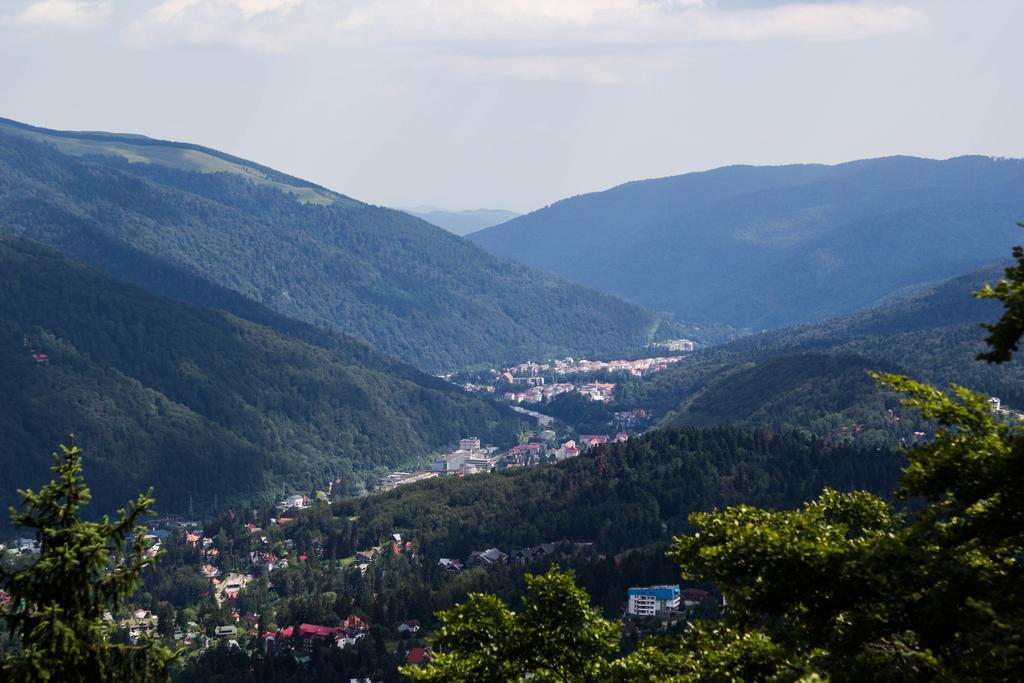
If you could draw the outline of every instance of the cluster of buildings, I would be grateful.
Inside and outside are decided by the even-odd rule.
[[[122,619],[118,626],[127,632],[130,644],[136,644],[140,638],[152,638],[158,635],[159,617],[155,615],[149,610],[141,609],[136,609],[128,619]],[[107,612],[104,616],[107,617],[108,622],[113,620]]]
[[[505,399],[513,403],[538,403],[550,401],[555,397],[559,395],[576,391],[576,385],[571,383],[566,383],[544,384],[541,376],[541,382],[523,390],[518,390],[506,391],[503,395]]]
[[[530,384],[531,379],[552,375],[556,376],[563,375],[586,374],[597,372],[622,372],[640,376],[664,370],[682,359],[678,356],[658,356],[631,360],[624,359],[608,361],[566,358],[542,363],[529,361],[504,369],[499,378],[510,384]],[[658,346],[671,351],[693,351],[693,342],[686,340],[674,340]]]
[[[643,425],[650,419],[650,414],[644,409],[640,408],[636,408],[627,411],[615,412],[612,419],[613,424],[620,430],[630,429],[634,429]]]
[[[35,538],[17,538],[6,544],[0,544],[0,555],[7,559],[12,559],[21,556],[35,557],[39,555],[41,550],[40,544]]]
[[[644,376],[662,371],[681,360],[683,356],[656,356],[631,360],[624,359],[607,361],[567,358],[540,363],[529,361],[497,371],[492,369],[493,384],[477,381],[460,384],[465,391],[476,393],[490,393],[501,392],[505,398],[513,403],[540,403],[548,401],[561,394],[576,391],[597,400],[610,400],[615,385],[608,383],[600,387],[590,384],[582,384],[560,381],[560,377],[604,372],[609,373],[625,373],[635,376]],[[693,351],[694,344],[691,340],[679,339],[655,345],[673,352]]]
[[[464,563],[461,559],[441,558],[438,562],[438,567],[449,573],[459,573],[465,569],[477,566],[492,567],[513,563],[523,565],[532,560],[548,556],[560,551],[582,550],[588,551],[593,549],[593,544],[588,542],[580,543],[575,543],[567,541],[550,542],[511,551],[507,553],[496,547],[472,552]]]
[[[350,615],[334,626],[327,626],[315,624],[303,623],[296,628],[291,626],[279,630],[275,633],[265,633],[261,635],[261,645],[265,654],[272,653],[279,640],[286,639],[292,640],[293,644],[308,653],[320,646],[332,644],[341,649],[355,644],[360,639],[366,636],[369,630],[368,624],[357,615]]]
[[[359,569],[361,573],[365,574],[371,564],[388,552],[394,555],[405,554],[414,558],[416,554],[412,540],[403,540],[401,534],[393,533],[389,539],[378,545],[357,552],[353,558],[355,566]]]
[[[553,430],[545,429],[528,443],[515,446],[504,452],[493,446],[482,446],[476,437],[462,439],[459,448],[438,457],[431,465],[429,470],[410,472],[393,472],[379,479],[380,490],[389,491],[400,486],[442,476],[465,476],[507,468],[551,464],[575,457],[588,448],[605,443],[616,443],[628,440],[629,436],[624,430],[614,436],[604,435],[581,435],[578,440],[567,440],[558,444],[557,435]]]
[[[568,383],[560,383],[548,385],[543,384],[543,378],[539,378],[542,383],[536,385],[520,391],[507,391],[503,393],[503,397],[513,403],[541,403],[549,401],[559,395],[572,392],[576,392],[592,400],[599,401],[608,401],[613,400],[616,383],[592,382],[579,385]]]
[[[1005,419],[1014,418],[1012,419],[1020,420],[1024,419],[1024,414],[1010,409],[1003,406],[1000,398],[996,397],[990,397],[988,401],[992,413]]]
[[[664,349],[671,352],[693,352],[695,349],[695,344],[693,341],[686,339],[675,339],[653,344],[654,347]]]

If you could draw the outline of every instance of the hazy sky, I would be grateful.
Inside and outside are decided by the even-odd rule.
[[[378,205],[532,209],[566,196],[606,188],[621,182],[737,163],[833,162],[898,153],[940,157],[969,153],[1024,157],[1024,51],[1020,46],[1024,0],[912,0],[791,3],[779,0],[0,0],[0,115],[47,127],[127,132],[200,143],[269,165]]]

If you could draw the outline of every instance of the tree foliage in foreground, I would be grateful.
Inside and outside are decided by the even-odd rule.
[[[141,571],[153,566],[157,558],[148,554],[140,519],[149,512],[154,501],[150,494],[141,495],[111,521],[106,515],[99,523],[82,520],[79,509],[90,501],[91,496],[82,475],[81,449],[75,446],[73,435],[68,446],[61,445],[60,455],[54,453],[56,478],[38,491],[18,490],[23,500],[23,511],[10,510],[14,526],[33,529],[41,550],[37,561],[20,572],[0,574],[0,584],[11,595],[11,607],[3,614],[8,630],[20,640],[21,652],[0,663],[0,670],[7,681],[151,681],[168,679],[168,667],[177,655],[149,641],[136,646],[110,642],[110,628],[104,621],[104,611],[117,608],[134,590]]]
[[[602,667],[604,680],[697,681],[1019,681],[1024,659],[1024,432],[994,415],[985,396],[955,385],[951,395],[901,376],[878,373],[876,380],[907,395],[904,402],[941,426],[932,442],[911,450],[897,498],[910,504],[899,509],[871,493],[826,491],[798,510],[772,511],[743,505],[691,516],[696,532],[677,538],[669,555],[681,565],[684,576],[715,582],[730,605],[721,622],[697,622],[680,638],[644,642],[635,652],[610,662],[605,660],[616,634],[602,631],[603,641],[582,649],[567,643],[544,652],[547,669],[567,673],[556,680],[585,681],[594,667]],[[505,623],[520,618],[482,596],[475,596],[467,606],[441,615],[445,625],[437,644],[448,651],[421,671],[406,671],[422,680],[459,679],[477,671],[498,671],[497,679],[516,680],[542,668],[535,662],[526,670],[515,647],[481,647],[482,643],[444,635],[476,632],[484,622],[477,610],[487,604],[487,617],[502,613]],[[1007,279],[981,294],[1002,300],[1007,312],[991,330],[989,361],[1010,360],[1024,329],[1020,321],[1021,294],[1024,290],[1024,251],[1015,250],[1019,266],[1007,270]],[[570,576],[549,575],[531,580],[579,597]],[[584,599],[546,617],[571,622],[589,609]],[[589,656],[587,666],[571,665],[582,653]]]
[[[575,585],[573,573],[553,566],[545,575],[527,575],[527,595],[519,612],[514,612],[495,596],[480,593],[472,594],[466,603],[439,614],[444,624],[435,635],[435,645],[440,649],[425,668],[407,667],[404,672],[415,680],[457,683],[474,683],[478,681],[599,681],[607,678],[609,661],[618,646],[618,628],[591,606],[587,593]]]

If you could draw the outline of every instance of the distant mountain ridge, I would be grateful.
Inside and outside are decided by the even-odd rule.
[[[459,236],[464,236],[470,233],[497,225],[522,215],[512,211],[497,209],[484,209],[453,211],[425,207],[418,209],[401,209],[408,213]]]
[[[119,135],[62,133],[0,120],[0,232],[37,240],[116,276],[165,295],[224,308],[245,318],[248,298],[289,317],[354,335],[425,370],[436,371],[543,356],[591,353],[637,347],[649,341],[659,322],[654,315],[636,306],[493,257],[477,247],[402,212],[372,206],[263,167],[201,147]]]
[[[975,300],[970,293],[1003,276],[1001,267],[990,266],[855,314],[822,322],[755,335],[697,353],[642,386],[638,402],[658,412],[663,424],[703,426],[729,423],[780,429],[802,429],[820,436],[838,436],[860,424],[859,439],[888,444],[894,438],[910,439],[920,420],[900,405],[898,396],[882,389],[865,373],[869,370],[897,372],[947,389],[953,383],[997,396],[1011,406],[1024,407],[1024,365],[1018,361],[998,366],[974,360],[977,353],[985,349],[982,323],[996,321],[1003,310],[996,302]]]
[[[217,497],[223,505],[323,487],[337,476],[346,490],[356,492],[383,470],[404,466],[473,434],[502,445],[514,443],[521,425],[517,416],[386,356],[360,341],[290,320],[287,334],[214,310],[176,301],[118,281],[28,240],[0,236],[0,465],[10,485],[0,489],[0,504],[14,504],[15,486],[35,485],[48,479],[49,453],[73,430],[86,450],[86,468],[97,505],[105,510],[124,503],[127,495],[155,485],[160,511],[183,512],[193,503],[207,510]],[[278,315],[266,310],[264,317],[271,321]]]
[[[909,157],[872,159],[836,165],[732,166],[699,173],[629,183],[601,192],[573,197],[468,237],[489,251],[660,310],[671,311],[681,320],[724,322],[734,326],[761,329],[817,321],[867,307],[899,290],[954,277],[1002,257],[1017,238],[1016,223],[1024,218],[1024,160],[972,156],[939,161]]]

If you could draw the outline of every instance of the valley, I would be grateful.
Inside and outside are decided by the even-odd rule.
[[[12,481],[36,488],[46,481],[46,455],[72,431],[87,449],[86,470],[96,511],[122,504],[124,492],[154,488],[160,514],[141,531],[144,550],[161,564],[103,623],[129,643],[160,642],[183,650],[175,680],[293,680],[351,674],[382,681],[404,680],[400,667],[429,665],[447,611],[479,592],[521,606],[535,577],[555,566],[573,571],[600,616],[621,625],[624,649],[638,648],[654,633],[683,638],[700,621],[728,619],[721,584],[685,574],[666,555],[704,514],[737,505],[789,511],[827,490],[891,496],[911,453],[945,437],[940,421],[923,416],[867,373],[897,372],[941,386],[962,385],[984,392],[984,415],[1011,430],[1022,418],[1024,375],[1018,360],[997,366],[976,362],[1000,306],[971,295],[1002,276],[1000,229],[950,263],[934,260],[844,299],[818,288],[795,315],[765,298],[756,306],[779,313],[771,319],[736,313],[752,303],[742,287],[699,299],[645,299],[612,285],[614,273],[587,289],[493,256],[435,227],[208,148],[128,136],[58,132],[0,121],[0,463]],[[736,219],[735,201],[763,209],[765,195],[798,213],[782,199],[807,192],[840,195],[848,182],[867,183],[862,170],[901,177],[899,161],[833,168],[711,171],[709,178],[674,180],[690,208]],[[1002,195],[1017,170],[974,160],[964,202],[981,192],[994,201],[973,206],[980,226],[1016,208]],[[30,568],[46,547],[21,528],[0,549],[0,567],[8,571]],[[670,607],[639,613],[630,596],[668,592],[682,597]],[[654,249],[644,268],[692,283],[685,260],[667,268]],[[482,245],[491,231],[515,231],[541,218],[530,213],[470,237]],[[807,265],[779,256],[774,261],[803,289]],[[958,173],[940,165],[929,172],[944,183]],[[19,504],[14,488],[0,492],[0,503]],[[569,280],[588,268],[558,268]],[[750,278],[781,283],[756,268]],[[543,249],[559,249],[554,228]],[[870,206],[842,208],[871,217]]]

